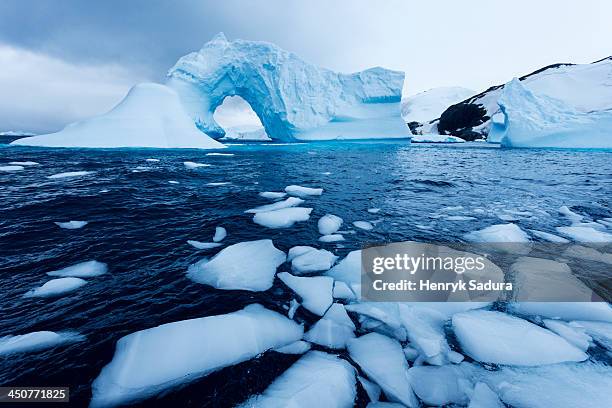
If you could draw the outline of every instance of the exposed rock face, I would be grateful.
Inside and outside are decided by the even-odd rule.
[[[378,138],[404,138],[410,136],[410,131],[400,116],[400,102],[404,76],[402,72],[392,71],[377,67],[352,74],[341,74],[309,64],[290,52],[285,51],[270,43],[239,40],[229,41],[220,33],[200,50],[182,57],[169,72],[168,85],[178,92],[187,111],[201,130],[215,138],[221,138],[226,132],[214,121],[213,113],[227,96],[239,95],[249,103],[260,119],[267,133],[272,139],[285,141]]]

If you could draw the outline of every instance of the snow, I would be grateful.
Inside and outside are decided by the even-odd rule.
[[[240,40],[228,41],[221,32],[197,51],[182,57],[169,72],[168,85],[177,91],[187,111],[199,128],[216,139],[226,134],[212,115],[227,96],[240,96],[250,105],[261,121],[267,133],[272,139],[281,141],[386,138],[406,138],[411,134],[400,114],[400,102],[404,76],[402,72],[388,70],[378,67],[351,74],[341,74],[309,64],[294,54],[283,50],[271,43]]]
[[[413,392],[408,373],[408,364],[404,356],[400,343],[386,336],[376,333],[371,333],[348,341],[347,348],[351,359],[357,363],[369,379],[373,381],[379,385],[388,399],[394,402],[399,402],[409,407],[418,407],[419,404]]]
[[[427,134],[423,135],[414,135],[411,140],[414,143],[465,143],[466,141],[460,137],[454,136],[443,135],[431,134]]]
[[[184,166],[188,169],[193,169],[201,167],[210,167],[211,165],[209,164],[199,163],[191,161],[186,161],[182,163],[184,164]]]
[[[299,275],[328,270],[333,266],[338,257],[326,250],[322,249],[312,249],[296,256],[291,260],[292,264],[292,270],[294,273]]]
[[[273,211],[285,208],[295,207],[301,205],[305,201],[301,199],[296,197],[290,197],[285,200],[274,202],[274,203],[261,206],[251,209],[246,210],[245,213],[252,213],[256,214],[257,213]]]
[[[264,127],[260,125],[238,125],[236,126],[232,126],[226,129],[226,132],[222,140],[227,140],[254,141],[259,141],[259,142],[272,140],[266,132]]]
[[[341,234],[331,234],[329,235],[324,235],[319,238],[320,243],[321,242],[328,243],[335,242],[344,241],[345,237]]]
[[[64,332],[38,331],[20,335],[11,335],[0,337],[0,356],[3,356],[18,353],[34,352],[69,343],[82,341],[86,338],[77,333],[68,331]]]
[[[482,382],[478,382],[474,387],[473,393],[470,399],[469,404],[467,408],[506,408],[500,400],[496,393],[493,392],[486,384]]]
[[[210,285],[218,289],[233,290],[265,291],[272,286],[277,267],[286,261],[285,253],[274,247],[272,240],[264,239],[263,240],[242,242],[224,248],[210,260],[204,259],[197,263],[190,266],[187,272],[189,278],[199,283]]]
[[[535,236],[546,241],[556,243],[569,243],[570,241],[562,237],[549,233],[542,231],[531,229],[528,231],[531,233]]]
[[[213,149],[226,147],[198,130],[183,108],[178,95],[173,89],[164,85],[152,83],[141,83],[132,87],[124,99],[110,111],[104,114],[70,124],[60,131],[55,133],[24,138],[13,141],[13,145],[60,147],[115,148],[122,147],[177,148],[192,148]]]
[[[83,227],[89,223],[85,221],[69,221],[67,222],[55,222],[55,224],[64,229],[79,229]]]
[[[88,171],[76,171],[72,172],[65,172],[52,175],[47,177],[49,179],[59,179],[68,178],[79,177],[89,175],[94,173],[96,172]]]
[[[472,388],[471,382],[460,368],[455,366],[444,366],[440,367],[428,366],[415,366],[408,370],[410,382],[415,393],[427,406],[443,406],[454,404],[465,406],[468,402],[468,393]]]
[[[437,87],[403,99],[401,103],[401,110],[403,119],[407,122],[417,122],[424,123],[439,118],[444,111],[450,106],[460,102],[477,93],[467,88],[457,87]]]
[[[146,398],[174,386],[191,381],[227,366],[233,365],[253,358],[267,350],[284,346],[299,340],[302,336],[304,330],[301,326],[281,315],[254,303],[234,313],[192,319],[174,322],[143,330],[125,336],[118,340],[112,361],[102,369],[99,375],[92,384],[92,394],[91,407],[121,405]]]
[[[328,235],[333,234],[340,229],[343,222],[343,219],[335,215],[331,214],[327,214],[319,219],[317,226],[318,226],[318,230],[321,235]]]
[[[253,221],[257,224],[270,228],[288,228],[293,226],[297,222],[307,221],[309,219],[312,208],[293,207],[291,208],[284,208],[279,210],[256,213],[253,218]]]
[[[285,192],[260,192],[259,195],[260,196],[264,198],[273,199],[278,199],[283,198],[288,194]]]
[[[227,236],[227,232],[225,228],[220,226],[217,226],[215,229],[215,233],[213,237],[213,242],[219,242],[223,240]]]
[[[303,354],[307,352],[311,349],[311,344],[302,340],[297,341],[282,347],[274,349],[276,352],[284,354]]]
[[[369,231],[373,229],[374,227],[370,222],[364,221],[356,221],[352,223],[354,227],[364,230]]]
[[[543,322],[544,326],[558,335],[562,337],[571,344],[583,351],[587,351],[590,345],[592,338],[586,334],[584,328],[576,327],[562,321],[549,319],[545,319]]]
[[[19,165],[11,165],[7,166],[0,166],[0,171],[7,172],[11,172],[24,170],[24,167]]]
[[[323,188],[315,188],[305,187],[297,185],[290,185],[285,188],[286,192],[291,195],[304,198],[308,198],[310,196],[320,196],[323,192]]]
[[[608,303],[602,302],[521,302],[519,303],[513,303],[509,304],[509,310],[513,313],[528,316],[539,316],[553,319],[574,320],[587,320],[608,322],[612,322],[612,309]]]
[[[54,297],[63,295],[74,291],[86,284],[88,281],[74,277],[62,277],[64,278],[52,279],[39,287],[31,290],[24,295],[26,297]]]
[[[509,223],[507,224],[499,224],[490,226],[483,229],[465,234],[464,237],[467,241],[481,243],[522,243],[529,242],[529,236],[518,226],[515,224]]]
[[[583,361],[589,358],[586,354],[559,336],[551,332],[525,320],[499,312],[478,310],[455,314],[452,318],[453,329],[462,350],[471,357],[479,362],[524,366],[532,366],[572,361]]]
[[[576,241],[586,243],[607,243],[612,242],[612,234],[604,231],[600,231],[590,227],[570,226],[565,227],[557,227],[556,229],[559,233],[568,237]]]
[[[569,148],[612,148],[612,138],[608,130],[612,127],[612,111],[608,110],[581,112],[566,102],[543,94],[531,91],[516,78],[506,85],[498,102],[501,110],[505,117],[504,124],[496,126],[492,131],[495,135],[491,137],[500,139],[503,147],[546,147]]]
[[[309,331],[304,334],[304,339],[312,343],[318,344],[325,347],[333,349],[344,349],[348,341],[355,337],[354,332],[356,328],[354,324],[348,315],[344,306],[338,303],[334,303],[327,311],[319,321],[317,321]]]
[[[108,268],[107,264],[93,260],[79,263],[73,265],[62,269],[50,272],[47,272],[47,275],[55,277],[75,277],[80,278],[95,277],[108,273]]]
[[[333,278],[323,276],[309,277],[300,277],[292,275],[287,272],[282,272],[277,275],[281,281],[289,287],[295,293],[302,298],[302,306],[316,315],[323,316],[329,307],[332,305],[333,299],[332,295],[333,291]]]
[[[212,242],[204,242],[192,240],[187,240],[187,243],[197,249],[198,249],[202,250],[215,248],[220,246],[223,244]]]
[[[352,408],[356,397],[355,369],[346,361],[336,356],[317,351],[312,351],[301,358],[279,377],[260,395],[252,397],[243,404],[239,405],[240,408],[309,408],[313,407],[330,408]]]

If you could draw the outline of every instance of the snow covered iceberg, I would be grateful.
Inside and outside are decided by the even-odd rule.
[[[502,94],[498,102],[504,118],[503,124],[496,122],[489,134],[489,139],[501,141],[503,147],[548,147],[571,148],[612,148],[612,110],[582,112],[562,101],[543,94],[536,94],[525,87],[519,80],[515,78],[505,86]]]
[[[70,124],[59,132],[14,140],[11,144],[15,145],[59,147],[115,148],[122,147],[176,148],[192,148],[213,149],[226,147],[224,145],[212,139],[197,129],[193,122],[184,110],[177,94],[173,89],[164,85],[152,83],[142,83],[134,86],[120,103],[107,113],[78,122]]]
[[[167,84],[178,92],[187,111],[201,130],[216,139],[223,137],[226,133],[213,117],[216,108],[229,96],[240,96],[249,103],[261,121],[268,135],[273,139],[282,141],[385,138],[405,138],[410,136],[410,132],[400,115],[400,104],[404,73],[378,67],[351,74],[341,74],[309,64],[297,56],[270,43],[240,40],[228,41],[221,32],[200,50],[182,57],[169,71]]]

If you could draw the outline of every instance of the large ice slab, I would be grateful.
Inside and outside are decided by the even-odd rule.
[[[115,406],[146,398],[170,387],[196,379],[219,369],[248,360],[270,349],[284,346],[300,339],[303,333],[302,327],[284,316],[255,304],[233,313],[174,322],[132,333],[119,339],[112,361],[104,367],[93,383],[91,407]]]
[[[0,356],[19,353],[34,352],[57,346],[58,345],[85,340],[85,337],[74,332],[64,332],[38,331],[20,335],[12,335],[0,337]]]
[[[68,125],[62,130],[55,133],[18,139],[10,143],[16,145],[62,147],[115,148],[122,147],[181,148],[216,149],[226,147],[198,130],[193,122],[184,110],[176,92],[168,86],[152,83],[142,83],[134,86],[120,103],[107,113]]]
[[[325,347],[333,349],[344,349],[348,341],[355,337],[354,332],[356,328],[354,324],[348,315],[343,305],[335,302],[327,311],[323,317],[313,325],[309,331],[304,334],[304,339],[312,343],[318,344]]]
[[[400,100],[404,77],[403,72],[391,71],[378,67],[351,74],[341,74],[309,64],[294,54],[283,50],[271,43],[239,40],[228,41],[223,34],[218,34],[214,39],[203,46],[201,50],[182,57],[169,72],[168,85],[178,92],[187,111],[200,129],[215,138],[221,137],[226,133],[214,119],[213,114],[227,96],[240,96],[249,104],[260,119],[268,135],[275,140],[291,141],[298,140],[362,139],[375,138],[406,138],[411,134],[400,114]]]
[[[282,281],[298,295],[302,298],[302,306],[315,314],[322,316],[332,304],[333,300],[333,278],[323,276],[307,277],[301,277],[292,275],[287,272],[282,272],[277,275]]]
[[[277,267],[283,263],[286,258],[285,253],[277,249],[269,239],[254,241],[242,242],[227,247],[222,250],[210,260],[205,259],[189,267],[187,272],[189,277],[194,281],[212,286],[218,289],[233,290],[265,291],[272,286]]]

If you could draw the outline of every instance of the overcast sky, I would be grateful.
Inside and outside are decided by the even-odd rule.
[[[424,1],[346,0],[219,0],[215,1],[177,0],[107,0],[103,1],[61,0],[1,0],[0,9],[0,130],[19,129],[41,132],[57,130],[69,122],[106,111],[122,98],[132,84],[146,80],[163,81],[165,73],[180,56],[199,48],[221,30],[230,39],[238,38],[271,41],[317,65],[344,72],[351,72],[377,65],[406,72],[405,96],[439,86],[462,86],[478,91],[555,62],[588,63],[612,54],[612,1],[608,0],[430,0]]]

